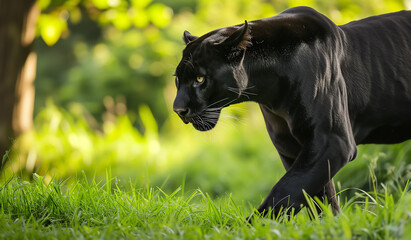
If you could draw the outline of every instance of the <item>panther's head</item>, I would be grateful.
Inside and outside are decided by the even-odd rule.
[[[224,28],[210,32],[200,37],[193,36],[185,30],[183,38],[186,44],[182,59],[178,65],[175,72],[175,82],[177,89],[177,94],[173,105],[173,109],[180,117],[184,123],[192,123],[195,129],[202,131],[206,131],[214,128],[217,123],[222,108],[239,101],[239,97],[242,90],[246,88],[248,81],[247,75],[243,66],[243,62],[246,48],[251,44],[251,38],[249,26],[246,21],[244,25]]]

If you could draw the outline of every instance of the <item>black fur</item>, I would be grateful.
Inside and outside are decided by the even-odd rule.
[[[411,11],[404,11],[376,16],[338,26],[322,14],[308,7],[299,7],[289,9],[274,17],[216,30],[198,38],[186,32],[184,38],[187,45],[183,52],[183,58],[176,70],[177,94],[173,107],[185,123],[191,122],[196,129],[204,131],[214,128],[222,107],[244,101],[254,101],[259,103],[272,141],[279,153],[287,172],[272,189],[258,210],[263,214],[272,208],[274,215],[278,214],[281,208],[292,207],[297,211],[306,204],[303,190],[311,196],[328,196],[335,212],[339,210],[332,178],[344,165],[356,157],[356,145],[372,143],[397,143],[411,138]],[[206,77],[203,83],[196,82],[196,76]]]

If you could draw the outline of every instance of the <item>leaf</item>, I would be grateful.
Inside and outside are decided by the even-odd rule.
[[[42,14],[39,19],[39,24],[40,34],[45,43],[49,46],[51,46],[55,44],[59,39],[64,31],[67,30],[67,24],[66,22],[55,15],[50,15]]]
[[[146,28],[149,23],[149,17],[148,13],[145,10],[139,9],[135,11],[137,12],[136,13],[133,19],[133,23],[135,27],[140,28]]]
[[[115,27],[121,30],[125,30],[129,28],[131,25],[130,19],[129,18],[127,12],[120,11],[116,11],[116,13],[115,17],[112,22]]]
[[[92,0],[92,2],[96,8],[101,9],[106,9],[110,7],[110,6],[108,2],[110,1],[106,0]]]
[[[41,8],[39,9],[45,9],[50,5],[51,1],[52,0],[38,0],[37,2],[39,7]]]
[[[3,168],[5,163],[7,160],[9,156],[9,151],[6,151],[2,158],[2,162],[1,167]]]
[[[145,128],[145,134],[147,134],[157,136],[158,132],[158,128],[157,123],[150,109],[147,105],[141,105],[139,109],[139,115],[142,121]]]
[[[132,5],[135,7],[140,9],[141,8],[145,8],[148,4],[152,2],[152,0],[131,0]]]
[[[76,7],[71,10],[70,11],[70,19],[72,23],[76,24],[80,22],[82,17],[82,14],[80,8]]]
[[[152,23],[158,27],[162,28],[167,26],[170,22],[173,16],[173,12],[172,9],[164,5],[164,4],[157,3],[152,5],[148,8],[148,10],[150,17]]]

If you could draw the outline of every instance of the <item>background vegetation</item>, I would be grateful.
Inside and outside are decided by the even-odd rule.
[[[47,184],[54,180],[75,183],[82,174],[96,181],[107,180],[107,175],[116,176],[116,185],[129,189],[131,182],[135,188],[154,187],[158,186],[169,195],[181,185],[188,191],[199,189],[215,198],[230,195],[234,202],[257,205],[284,172],[276,152],[269,139],[258,107],[251,103],[231,107],[223,112],[222,120],[214,131],[207,133],[196,132],[190,125],[185,125],[170,111],[175,93],[173,74],[184,47],[181,37],[184,30],[188,30],[197,36],[213,29],[274,15],[289,7],[307,5],[315,8],[339,24],[377,14],[410,8],[410,1],[396,0],[236,0],[130,0],[98,0],[80,1],[38,0],[42,12],[37,24],[37,36],[35,48],[38,56],[37,75],[35,82],[36,94],[33,128],[15,140],[13,150],[3,157],[4,169],[2,173],[3,182],[16,175],[25,180],[33,180],[33,176],[41,176],[42,181]],[[406,142],[398,145],[388,146],[360,146],[358,158],[337,174],[336,183],[339,190],[358,188],[368,191],[381,183],[394,189],[403,189],[411,174],[411,142]],[[352,197],[356,191],[347,190],[340,194],[341,199]]]

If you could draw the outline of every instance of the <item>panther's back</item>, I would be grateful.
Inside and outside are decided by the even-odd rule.
[[[399,12],[370,17],[362,20],[356,21],[340,26],[346,36],[346,47],[345,56],[341,66],[347,87],[351,118],[356,119],[353,125],[354,132],[358,131],[356,138],[359,143],[390,143],[397,142],[411,137],[411,129],[410,125],[411,117],[411,11],[401,11]],[[379,138],[386,135],[388,131],[397,132],[396,136]],[[392,131],[395,129],[402,129],[402,131]]]

